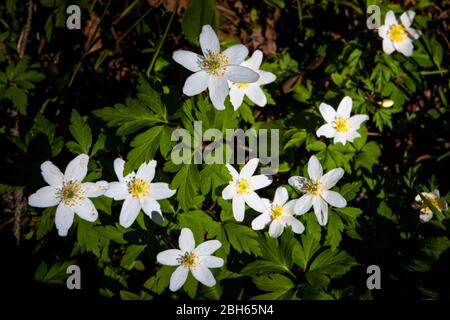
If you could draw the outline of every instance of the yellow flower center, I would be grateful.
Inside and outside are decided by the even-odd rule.
[[[247,195],[254,191],[254,189],[250,181],[243,179],[245,180],[240,180],[237,184],[236,189],[239,194],[243,195]]]
[[[84,192],[81,187],[80,183],[73,182],[69,182],[69,183],[64,184],[62,188],[59,191],[58,195],[60,199],[61,202],[70,207],[74,206],[75,204],[84,198]]]
[[[321,189],[321,185],[319,182],[309,181],[308,182],[304,187],[305,192],[312,195],[316,195],[320,193]]]
[[[249,83],[235,83],[238,88],[243,89],[244,89],[249,87]]]
[[[142,198],[147,197],[149,194],[150,184],[147,182],[141,179],[135,179],[129,186],[129,193],[134,197],[139,199]]]
[[[433,207],[440,210],[443,206],[442,205],[441,199],[435,196],[426,196],[426,199],[431,203]],[[421,206],[422,210],[421,210],[424,214],[428,215],[432,213],[432,209],[426,205],[423,201],[420,201],[419,204]]]
[[[198,266],[200,262],[199,256],[196,253],[192,252],[186,252],[185,254],[178,259],[182,266],[186,268],[190,268],[194,267],[194,268]]]
[[[274,220],[278,220],[283,216],[284,212],[284,207],[279,205],[272,207],[272,213],[271,211],[272,219]]]
[[[403,24],[398,24],[391,26],[391,27],[388,32],[388,35],[391,41],[396,42],[402,42],[407,38],[408,34],[405,27],[404,28]]]
[[[350,125],[347,119],[340,117],[338,117],[335,121],[335,127],[337,132],[346,132],[350,129]]]
[[[203,58],[201,62],[201,67],[208,73],[217,77],[221,77],[224,76],[225,70],[225,66],[229,65],[228,64],[228,57],[216,51],[208,51],[208,52]]]

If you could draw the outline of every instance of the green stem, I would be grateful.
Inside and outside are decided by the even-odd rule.
[[[439,74],[444,75],[442,74],[447,73],[450,71],[447,69],[439,69],[441,70],[427,71],[420,71],[419,73],[422,75],[430,75]]]
[[[162,38],[154,54],[150,64],[146,73],[147,77],[151,76],[150,75],[150,73],[155,63],[163,44],[166,38],[171,25],[174,17],[177,11],[179,3],[179,0],[177,0],[172,13],[169,21],[167,25]]]
[[[301,31],[303,28],[303,23],[302,14],[303,16],[302,11],[303,11],[301,1],[299,0],[297,0],[297,8],[299,20],[299,27]]]
[[[117,45],[118,44],[127,36],[129,32],[137,26],[146,16],[152,9],[153,8],[150,8],[126,31],[117,41]]]

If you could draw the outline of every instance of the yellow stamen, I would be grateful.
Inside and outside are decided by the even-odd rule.
[[[271,211],[272,219],[274,220],[278,220],[283,216],[284,212],[284,207],[279,205],[272,207],[272,213]]]
[[[350,125],[347,119],[340,117],[338,117],[335,121],[335,127],[337,132],[346,132],[350,129]]]
[[[142,198],[147,197],[149,194],[150,184],[147,182],[141,179],[135,179],[129,186],[129,193],[134,197],[139,199]]]
[[[249,83],[235,83],[236,86],[241,89],[244,89],[249,87]]]
[[[403,42],[408,36],[408,35],[406,28],[402,25],[404,24],[398,24],[391,26],[388,32],[388,36],[391,41],[396,42]]]
[[[186,252],[185,254],[178,259],[181,263],[182,266],[186,268],[190,268],[194,267],[194,268],[198,266],[200,262],[199,256],[196,253],[192,252]]]
[[[250,181],[243,179],[245,180],[240,180],[237,184],[236,189],[239,194],[243,195],[247,195],[254,191],[254,189]]]
[[[445,207],[443,204],[441,199],[435,196],[431,196],[427,195],[426,198],[432,205],[434,207],[439,210],[440,210]],[[432,212],[431,208],[426,205],[423,201],[419,201],[419,205],[420,205],[422,209],[421,210],[422,213],[428,215],[432,214]]]
[[[304,188],[305,192],[311,195],[316,195],[320,193],[322,187],[320,183],[319,182],[309,181],[305,186]]]
[[[63,185],[63,186],[59,191],[58,195],[60,199],[61,202],[70,207],[74,206],[77,203],[84,198],[84,192],[81,188],[81,184],[79,183],[73,182],[69,182]]]
[[[228,64],[228,57],[216,51],[209,51],[203,58],[201,62],[201,67],[208,73],[217,77],[221,77],[224,76],[225,72],[225,68]]]

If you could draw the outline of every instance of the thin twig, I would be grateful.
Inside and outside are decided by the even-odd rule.
[[[33,1],[29,0],[28,5],[28,9],[27,20],[23,30],[20,35],[17,45],[17,50],[20,58],[24,58],[25,52],[28,36],[31,29],[33,5]]]
[[[172,13],[169,21],[167,25],[162,38],[154,54],[150,64],[146,73],[147,77],[149,77],[152,69],[155,63],[163,44],[166,38],[171,25],[174,17],[177,11],[179,4],[179,0],[177,0]]]

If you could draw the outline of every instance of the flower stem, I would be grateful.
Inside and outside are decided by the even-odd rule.
[[[441,70],[427,71],[420,71],[419,73],[422,75],[428,75],[441,74],[441,75],[445,73],[447,73],[450,71],[447,69],[439,69]]]
[[[155,63],[163,44],[166,38],[174,17],[177,11],[179,4],[179,0],[177,0],[170,18],[165,30],[162,38],[158,45],[158,46],[154,54],[146,73],[147,77],[149,77],[152,69]]]

